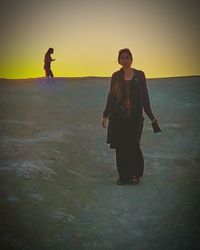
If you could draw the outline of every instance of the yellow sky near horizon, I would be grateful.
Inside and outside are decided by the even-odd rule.
[[[162,0],[106,0],[97,1],[93,0],[28,0],[3,0],[1,11],[2,21],[0,25],[2,31],[0,55],[0,78],[28,78],[44,76],[43,63],[44,55],[49,47],[53,47],[55,51],[52,57],[56,59],[52,64],[52,70],[57,77],[72,76],[109,76],[120,67],[117,62],[118,49],[128,47],[133,53],[133,67],[143,70],[147,77],[162,77],[192,75],[200,75],[200,53],[199,49],[200,39],[199,18],[198,10],[200,5],[198,1]]]

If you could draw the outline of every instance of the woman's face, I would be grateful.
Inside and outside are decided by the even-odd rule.
[[[122,53],[119,59],[119,63],[121,66],[126,68],[131,66],[132,62],[132,59],[129,54],[125,53]]]

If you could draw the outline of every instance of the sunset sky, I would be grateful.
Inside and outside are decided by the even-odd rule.
[[[74,76],[109,76],[120,67],[117,62],[118,49],[129,48],[133,53],[134,58],[133,67],[143,70],[147,77],[161,77],[195,75],[200,75],[200,29],[199,25],[200,21],[199,13],[200,7],[200,2],[195,0],[100,0],[1,0],[0,12],[1,18],[0,26],[1,30],[0,67],[0,78],[31,78],[44,76],[43,63],[44,55],[49,47],[53,47],[55,51],[52,57],[57,60],[51,64],[55,77]]]

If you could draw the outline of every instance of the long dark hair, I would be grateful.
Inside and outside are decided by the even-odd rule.
[[[124,79],[124,72],[122,68],[121,68],[119,72],[119,75],[116,81],[113,86],[112,91],[115,96],[116,96],[119,100],[122,94],[122,83]],[[132,60],[133,58],[131,51],[127,48],[125,48],[120,50],[119,49],[118,56],[118,63],[120,63],[120,58],[123,53],[125,53],[129,55]]]
[[[46,56],[48,54],[49,55],[53,53],[54,51],[54,49],[53,48],[49,48],[47,52],[46,51]]]
[[[112,86],[111,92],[112,92],[114,96],[118,99],[120,99],[122,94],[122,88],[124,76],[124,72],[122,68],[121,68],[118,75],[117,74],[117,78],[115,80],[114,84]]]

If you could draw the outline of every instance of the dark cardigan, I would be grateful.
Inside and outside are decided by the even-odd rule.
[[[111,148],[115,148],[114,142],[116,138],[113,138],[112,132],[114,124],[114,119],[113,119],[115,112],[116,106],[118,102],[117,98],[114,94],[113,90],[117,82],[120,82],[120,84],[123,84],[124,78],[124,73],[123,69],[119,69],[121,70],[115,72],[112,76],[110,85],[110,89],[108,95],[107,101],[105,109],[103,113],[103,117],[107,117],[109,120],[109,122],[107,134],[107,143],[109,143]],[[144,111],[151,121],[154,119],[154,116],[151,109],[148,91],[146,83],[146,80],[144,72],[134,69],[134,76],[137,80],[139,88],[140,104],[140,109],[141,111],[139,116],[140,124],[139,122],[138,135],[138,143],[140,143],[141,134],[142,134],[144,116],[143,118],[143,109]]]

